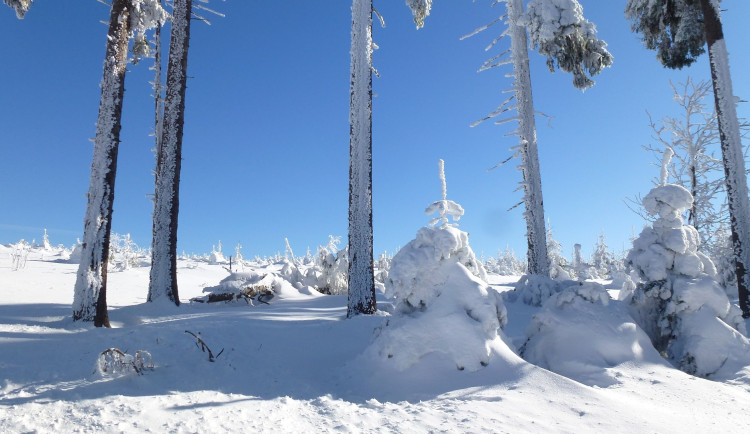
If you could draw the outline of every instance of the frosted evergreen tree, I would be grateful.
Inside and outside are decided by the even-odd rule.
[[[657,50],[657,57],[665,67],[678,68],[689,65],[708,47],[712,80],[722,154],[733,244],[740,305],[744,318],[750,318],[750,207],[744,158],[740,137],[740,131],[733,91],[727,51],[720,16],[719,0],[628,0],[625,11],[626,17],[631,20],[633,31],[642,34],[646,48]]]
[[[173,6],[172,26],[169,52],[166,89],[161,141],[158,145],[156,180],[154,203],[152,254],[152,263],[147,301],[151,302],[164,299],[176,305],[180,304],[177,281],[177,236],[179,205],[179,189],[182,154],[182,142],[184,126],[188,55],[192,9],[192,0],[175,0]]]
[[[591,258],[591,265],[593,266],[600,278],[604,278],[611,277],[615,260],[612,254],[608,250],[608,248],[604,234],[601,234],[596,243]]]
[[[108,257],[120,130],[129,41],[134,33],[143,32],[154,24],[151,18],[164,12],[155,0],[113,0],[111,8],[103,75],[101,83],[101,95],[96,132],[86,215],[84,221],[84,233],[81,252],[81,257],[74,290],[73,320],[93,322],[96,327],[109,326],[106,297]]]
[[[19,19],[23,19],[26,13],[29,9],[33,1],[34,0],[3,0],[5,4],[12,8],[14,8],[17,16]]]
[[[738,354],[747,354],[750,346],[742,336],[746,331],[739,311],[733,308],[723,290],[715,280],[716,270],[711,260],[698,251],[699,239],[697,232],[692,226],[683,224],[682,214],[692,203],[690,192],[682,186],[667,183],[667,166],[672,153],[667,148],[662,169],[661,184],[653,189],[643,200],[646,211],[657,217],[651,227],[646,227],[635,241],[625,262],[639,280],[634,291],[624,297],[630,304],[633,317],[650,337],[654,346],[663,356],[688,373],[704,376],[714,374]]]
[[[597,39],[594,25],[583,18],[581,5],[575,0],[531,0],[524,14],[523,0],[504,0],[507,8],[507,30],[489,45],[488,50],[507,34],[511,37],[510,49],[490,59],[481,67],[480,71],[511,63],[513,67],[512,96],[504,101],[496,110],[472,126],[515,109],[518,116],[500,120],[497,125],[516,120],[518,127],[514,132],[519,138],[519,145],[513,148],[514,156],[520,156],[527,230],[528,250],[528,273],[547,277],[550,273],[545,230],[545,222],[535,124],[535,111],[533,103],[528,53],[529,38],[532,46],[548,58],[548,66],[553,72],[556,67],[573,74],[575,88],[584,89],[593,86],[594,82],[589,76],[598,74],[603,68],[611,65],[613,57],[606,49],[606,43]],[[504,19],[500,18],[477,30],[472,35]]]

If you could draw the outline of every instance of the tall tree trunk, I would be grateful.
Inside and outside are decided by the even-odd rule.
[[[347,318],[359,314],[373,314],[376,310],[373,259],[372,188],[372,107],[372,0],[353,0],[352,11],[350,118],[350,160],[349,183],[349,232],[348,305]]]
[[[180,304],[178,293],[176,265],[177,238],[179,203],[179,188],[181,165],[181,155],[185,110],[186,76],[190,33],[190,19],[192,12],[192,0],[175,0],[174,3],[167,75],[167,85],[164,109],[163,133],[156,176],[155,205],[153,220],[152,263],[147,301],[152,302],[162,299],[168,300],[176,305]]]
[[[528,274],[539,275],[549,277],[549,268],[546,237],[546,232],[541,183],[535,124],[535,114],[532,96],[526,27],[517,24],[519,18],[523,11],[523,0],[507,0],[508,15],[509,19],[514,75],[514,86],[518,115],[518,134],[520,138],[520,151],[522,163],[523,184],[524,188],[525,216],[527,226],[528,256]]]
[[[750,286],[750,226],[750,207],[745,167],[738,122],[726,47],[719,12],[713,6],[711,0],[700,0],[704,17],[706,40],[708,46],[722,154],[725,173],[728,202],[740,306],[744,318],[750,318],[750,309],[748,293]]]
[[[162,44],[161,31],[163,23],[159,22],[155,29],[155,33],[154,68],[154,80],[153,85],[155,104],[154,132],[155,142],[156,170],[154,171],[155,177],[158,173],[158,168],[160,164],[161,148],[163,129],[163,116],[164,104],[162,78]]]
[[[112,4],[103,74],[101,85],[101,96],[98,116],[87,208],[84,224],[84,230],[81,260],[76,278],[73,308],[73,319],[77,321],[93,321],[96,327],[109,326],[106,297],[107,272],[114,193],[125,78],[129,38],[129,17],[131,4],[130,0],[114,0]]]

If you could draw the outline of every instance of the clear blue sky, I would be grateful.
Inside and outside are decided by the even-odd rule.
[[[221,239],[227,253],[239,241],[246,256],[282,253],[286,236],[298,255],[327,241],[328,234],[347,236],[350,1],[214,0],[210,6],[225,13],[227,18],[213,17],[211,26],[194,21],[190,52],[178,249],[203,254]],[[418,228],[428,223],[423,208],[441,196],[436,163],[441,157],[446,163],[449,198],[463,205],[467,213],[460,222],[477,254],[493,255],[507,246],[525,255],[525,228],[521,208],[506,212],[522,198],[515,190],[521,174],[510,164],[489,173],[486,169],[505,159],[518,138],[504,136],[510,128],[486,123],[471,129],[469,125],[494,109],[504,98],[509,68],[475,72],[489,55],[483,48],[503,30],[502,24],[463,42],[458,38],[504,13],[504,6],[490,7],[490,0],[437,0],[424,29],[416,31],[404,0],[375,0],[375,6],[386,19],[387,28],[375,28],[375,64],[382,77],[374,82],[374,214],[376,253],[392,252],[412,239]],[[92,151],[104,51],[108,8],[95,0],[36,0],[24,20],[17,20],[11,8],[0,8],[0,243],[39,239],[47,227],[52,242],[71,246],[82,233]],[[596,26],[615,58],[614,66],[597,77],[597,86],[583,93],[574,89],[569,74],[547,72],[543,57],[532,52],[532,78],[536,109],[553,117],[549,126],[544,118],[537,120],[545,212],[568,257],[574,243],[581,243],[587,255],[602,230],[614,251],[628,248],[631,235],[639,232],[644,222],[624,205],[624,198],[646,193],[659,170],[650,165],[654,158],[640,148],[650,139],[646,109],[656,118],[676,114],[668,81],[709,78],[707,57],[682,71],[665,70],[632,32],[623,14],[624,1],[582,0],[585,14]],[[129,233],[140,246],[150,246],[153,181],[151,63],[148,59],[128,69],[113,221],[114,232]],[[749,1],[723,0],[724,24],[736,95],[750,100],[748,32]],[[739,107],[740,116],[750,117],[746,102]]]

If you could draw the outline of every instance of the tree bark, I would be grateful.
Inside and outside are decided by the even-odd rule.
[[[750,207],[745,167],[735,103],[726,48],[719,13],[713,6],[711,0],[700,0],[704,17],[706,41],[708,46],[722,154],[725,173],[729,212],[740,306],[744,318],[750,318],[750,309],[748,293],[750,286],[750,250]]]
[[[348,305],[347,318],[360,314],[373,314],[376,310],[373,258],[372,187],[372,6],[372,0],[353,0],[352,11],[350,118],[350,160],[349,183],[349,232]]]
[[[73,320],[78,321],[93,321],[96,327],[109,326],[106,297],[107,273],[116,172],[125,78],[129,38],[129,17],[131,4],[130,0],[114,0],[112,4],[103,74],[101,85],[101,96],[98,116],[87,208],[84,224],[84,231],[81,260],[76,278],[73,308]]]
[[[509,19],[514,75],[514,86],[518,115],[518,134],[520,138],[520,151],[522,162],[523,185],[524,189],[525,217],[527,226],[528,258],[528,274],[550,277],[547,247],[546,232],[535,124],[535,114],[532,96],[526,27],[516,24],[523,11],[523,0],[507,0],[508,15]]]
[[[152,302],[165,298],[176,305],[180,305],[176,272],[178,216],[179,208],[179,190],[183,132],[184,124],[188,53],[190,33],[190,19],[192,12],[192,0],[175,0],[174,4],[167,74],[167,84],[164,108],[163,133],[159,155],[156,179],[154,220],[153,224],[152,263],[147,301]]]

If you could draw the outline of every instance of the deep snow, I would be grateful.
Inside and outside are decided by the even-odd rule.
[[[374,432],[744,432],[750,422],[750,378],[747,367],[734,378],[712,381],[684,374],[656,356],[618,300],[604,297],[601,286],[566,290],[575,294],[553,296],[541,308],[506,299],[508,322],[504,330],[509,350],[497,351],[487,367],[461,371],[438,355],[426,355],[415,365],[400,372],[384,359],[363,359],[377,328],[388,318],[389,304],[381,302],[379,315],[346,319],[346,296],[314,296],[286,290],[268,304],[184,304],[180,307],[146,305],[149,267],[134,267],[109,273],[110,330],[72,323],[70,316],[76,265],[65,263],[54,252],[33,248],[24,267],[13,272],[9,248],[0,245],[0,432],[145,432],[257,432]],[[228,275],[222,264],[209,264],[207,260],[183,259],[177,262],[182,301],[201,295],[204,287],[214,287]],[[96,374],[97,355],[112,346],[134,355],[137,350],[150,351],[156,367],[139,376],[133,373],[113,376]],[[525,351],[544,352],[548,366],[565,377],[524,361],[511,348],[519,349],[527,342]],[[497,291],[508,292],[518,278],[489,275],[487,280]],[[199,333],[218,358],[212,363],[184,330]],[[269,272],[247,263],[245,272]],[[279,263],[265,267],[279,273]],[[446,345],[452,345],[452,336],[445,334]]]

